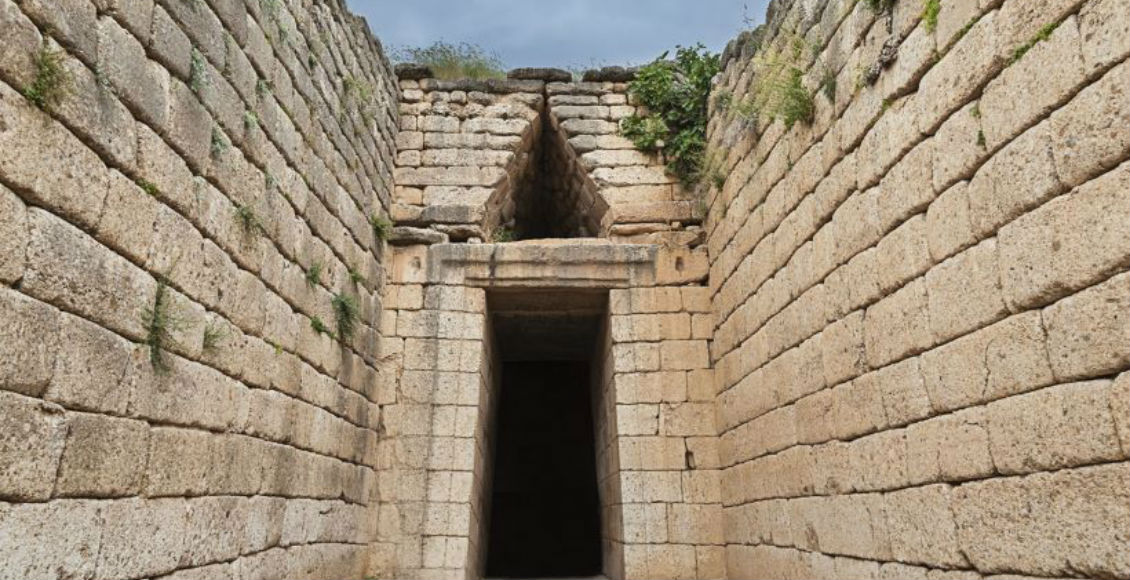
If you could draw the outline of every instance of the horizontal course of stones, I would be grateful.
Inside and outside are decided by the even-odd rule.
[[[154,2],[2,0],[0,20],[7,34],[0,56],[0,318],[6,322],[0,341],[0,576],[98,578],[185,577],[358,577],[364,574],[375,509],[377,433],[384,390],[376,357],[384,269],[368,218],[385,213],[390,200],[398,94],[391,70],[364,24],[335,3],[158,0]],[[60,55],[69,80],[61,99],[40,112],[20,95],[35,79],[40,48]],[[174,324],[166,348],[167,372],[153,367],[146,318],[165,283]],[[353,295],[360,307],[354,338],[339,342],[313,331],[313,318],[334,327],[333,295]]]
[[[547,82],[536,77],[557,78],[538,69],[508,80],[446,81],[420,77],[429,73],[403,67],[401,71],[401,131],[398,136],[397,184],[393,217],[396,224],[431,228],[457,241],[489,239],[493,230],[513,224],[516,213],[521,218],[521,195],[534,186],[553,190],[548,200],[562,207],[555,214],[571,217],[565,228],[571,236],[608,236],[631,243],[699,243],[702,236],[698,206],[665,170],[661,157],[636,151],[632,143],[619,135],[618,121],[638,111],[629,101],[625,82]],[[406,241],[427,240],[418,232],[405,231]],[[537,182],[538,177],[550,179],[556,183]],[[534,167],[544,153],[543,167]]]
[[[762,117],[758,127],[729,110],[712,111],[711,144],[728,151],[728,176],[721,190],[712,192],[707,227],[715,331],[711,354],[717,382],[727,569],[730,577],[821,578],[976,578],[995,575],[1130,578],[1130,496],[1130,373],[1130,245],[1130,97],[1130,5],[1124,0],[1018,0],[942,3],[935,27],[922,20],[924,0],[898,0],[889,15],[878,15],[864,2],[774,2],[765,29],[728,47],[717,93],[729,92],[736,104],[754,90],[765,55],[800,37],[808,48],[797,63],[815,100],[814,122],[789,129]],[[1046,39],[1030,44],[1050,24],[1057,25]]]

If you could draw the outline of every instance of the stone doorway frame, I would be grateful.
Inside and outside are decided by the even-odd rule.
[[[605,369],[596,417],[605,577],[614,578],[673,577],[681,578],[718,577],[724,573],[721,527],[720,480],[708,346],[710,327],[708,289],[696,284],[706,277],[705,260],[685,248],[616,244],[600,239],[569,239],[497,244],[448,244],[395,247],[386,307],[390,319],[382,324],[390,355],[398,358],[394,403],[385,408],[378,527],[373,569],[391,571],[396,577],[481,577],[485,562],[484,498],[489,497],[492,410],[499,372],[486,298],[487,290],[608,290],[608,310],[594,366]]]

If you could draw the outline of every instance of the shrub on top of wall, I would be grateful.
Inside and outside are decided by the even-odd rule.
[[[640,68],[628,89],[648,111],[643,114],[633,115],[622,120],[620,132],[642,150],[663,152],[668,160],[667,170],[687,185],[693,185],[701,179],[705,148],[708,101],[712,79],[720,70],[719,56],[706,50],[702,44],[693,47],[677,47],[675,58],[668,61],[666,52],[651,63]]]
[[[489,79],[501,79],[506,77],[504,65],[499,57],[477,45],[466,43],[454,44],[442,41],[437,41],[426,47],[402,47],[392,51],[392,59],[397,62],[410,62],[426,66],[431,69],[436,78],[442,80],[474,79],[478,80]]]

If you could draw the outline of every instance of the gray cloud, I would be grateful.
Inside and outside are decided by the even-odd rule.
[[[742,10],[757,22],[762,21],[767,0],[561,0],[552,2],[525,0],[347,0],[351,10],[366,17],[372,30],[386,46],[423,46],[437,40],[474,43],[498,53],[508,67],[535,66],[579,67],[618,64],[643,64],[676,45],[690,45],[700,41],[717,52],[745,26]]]

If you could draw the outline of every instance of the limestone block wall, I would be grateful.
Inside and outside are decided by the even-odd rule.
[[[474,81],[441,81],[426,77],[427,71],[412,67],[402,70],[401,131],[398,136],[397,174],[393,216],[398,225],[432,230],[447,237],[431,238],[419,231],[402,230],[393,239],[419,240],[488,241],[499,237],[498,230],[512,230],[521,237],[608,237],[625,242],[697,245],[702,242],[701,205],[665,171],[662,157],[637,151],[631,142],[619,135],[618,121],[638,111],[629,101],[626,82],[560,82],[565,72],[542,68],[504,80]],[[547,222],[530,228],[528,222],[541,218]],[[545,230],[540,235],[526,230]]]
[[[724,578],[720,462],[714,407],[714,384],[708,353],[709,341],[712,335],[708,288],[699,285],[671,286],[656,285],[610,291],[609,340],[612,349],[605,395],[608,413],[605,430],[611,457],[597,464],[606,466],[608,478],[602,488],[605,514],[618,516],[621,521],[609,528],[612,560],[618,566],[605,572],[611,578]]]
[[[398,89],[378,44],[340,2],[3,0],[0,9],[0,227],[0,575],[6,578],[142,578],[359,577],[365,574],[375,512],[377,446],[381,396],[377,350],[383,274],[381,247],[369,224],[370,215],[386,213],[390,201]],[[313,329],[315,319],[336,333],[333,297],[344,296],[357,304],[355,331],[337,341]],[[25,96],[54,64],[67,80],[46,94],[42,111]]]
[[[1003,574],[1031,577],[1130,577],[1130,465],[1130,373],[1130,244],[1130,96],[1130,7],[1124,0],[1024,0],[940,2],[936,21],[923,19],[925,1],[897,0],[889,13],[876,14],[864,1],[773,2],[765,29],[730,44],[715,92],[742,103],[781,54],[790,55],[816,105],[812,124],[743,118],[734,106],[712,110],[711,143],[728,154],[728,176],[722,189],[711,193],[707,225],[714,332],[711,354],[717,384],[727,571],[732,578],[977,578]]]

